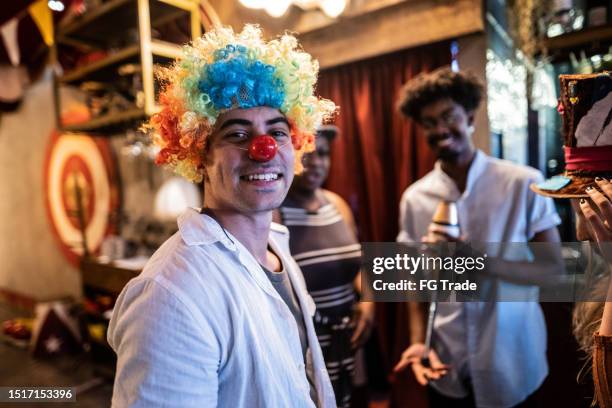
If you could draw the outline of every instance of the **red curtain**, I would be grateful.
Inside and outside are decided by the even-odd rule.
[[[394,241],[398,230],[398,208],[400,197],[405,188],[431,170],[434,160],[423,137],[419,133],[414,123],[403,118],[396,108],[396,102],[402,85],[421,72],[427,72],[451,62],[450,42],[442,42],[328,69],[321,72],[318,87],[318,94],[333,101],[341,108],[335,124],[341,129],[341,135],[332,143],[331,170],[326,187],[338,193],[348,201],[356,217],[361,241]],[[408,316],[403,303],[378,304],[377,311],[378,338],[382,355],[382,371],[377,375],[388,375],[408,343]],[[424,388],[417,385],[409,369],[391,381],[391,406],[425,407],[426,403]]]

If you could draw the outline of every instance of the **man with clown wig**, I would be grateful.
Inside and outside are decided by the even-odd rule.
[[[112,402],[113,407],[333,407],[336,403],[313,326],[314,303],[308,294],[300,270],[289,254],[287,229],[272,223],[272,211],[282,203],[295,174],[301,172],[301,155],[313,150],[315,129],[334,114],[336,105],[313,94],[319,67],[310,55],[300,50],[295,38],[289,35],[265,42],[258,26],[246,25],[240,34],[221,26],[184,48],[182,58],[162,73],[161,111],[145,125],[160,150],[156,161],[192,181],[204,183],[204,201],[202,210],[189,209],[178,218],[179,231],[161,246],[138,277],[130,281],[117,300],[107,337],[118,358]]]

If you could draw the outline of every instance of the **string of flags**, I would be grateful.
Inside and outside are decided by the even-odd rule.
[[[19,47],[17,34],[19,21],[27,15],[30,15],[38,29],[44,42],[48,46],[52,46],[54,39],[54,32],[52,12],[48,5],[48,0],[37,0],[21,13],[9,20],[0,27],[0,34],[11,63],[14,66],[20,66],[21,58]]]

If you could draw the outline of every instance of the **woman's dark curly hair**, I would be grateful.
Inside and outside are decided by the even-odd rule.
[[[420,74],[405,84],[402,88],[398,102],[398,109],[406,116],[420,121],[420,112],[423,107],[438,100],[449,97],[464,108],[466,112],[474,111],[478,106],[482,98],[483,92],[483,86],[474,74],[467,72],[455,72],[447,67],[443,67],[429,73]]]

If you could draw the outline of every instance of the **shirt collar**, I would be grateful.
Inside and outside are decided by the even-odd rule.
[[[468,176],[466,184],[466,191],[471,191],[474,185],[480,176],[485,172],[487,165],[487,156],[481,151],[477,149],[475,155],[474,159],[468,171]]]
[[[468,170],[465,194],[471,191],[478,178],[485,172],[487,163],[487,157],[481,150],[477,149],[473,160]],[[440,159],[435,164],[434,169],[444,183],[458,193],[456,184],[442,169]]]
[[[227,233],[216,220],[206,214],[202,214],[196,209],[192,208],[188,208],[184,213],[179,216],[177,222],[180,234],[184,242],[189,246],[200,245],[208,245],[220,242],[229,249],[233,250],[237,249],[234,243],[229,237]]]
[[[188,246],[209,245],[219,242],[231,251],[236,253],[240,262],[246,270],[267,293],[276,299],[281,300],[280,296],[273,286],[260,265],[249,251],[233,236],[227,231],[213,218],[206,214],[202,214],[198,209],[188,208],[185,212],[178,217],[178,222],[179,232],[183,240]],[[288,260],[283,250],[270,234],[268,238],[268,242],[275,252],[281,259],[282,265],[288,265]]]

